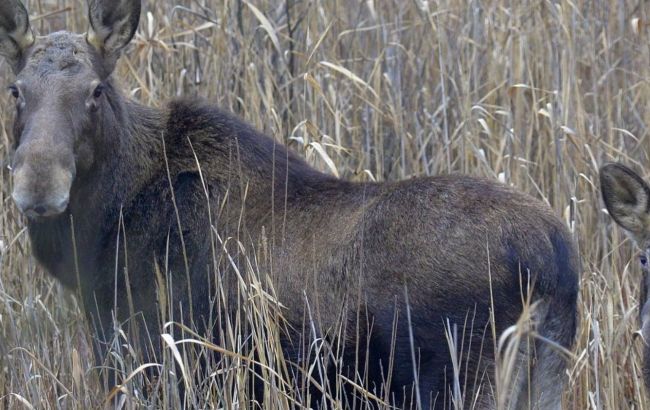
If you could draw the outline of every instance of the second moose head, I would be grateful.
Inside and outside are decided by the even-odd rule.
[[[641,286],[640,302],[641,306],[640,317],[641,332],[644,342],[644,359],[643,370],[646,388],[650,390],[650,301],[648,297],[648,289],[650,285],[650,271],[647,260],[650,256],[650,187],[639,175],[629,168],[621,164],[614,163],[603,166],[600,171],[600,179],[602,194],[604,201],[609,213],[617,224],[623,228],[634,241],[641,251],[639,259],[643,275]]]

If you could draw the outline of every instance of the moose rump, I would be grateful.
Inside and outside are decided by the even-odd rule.
[[[370,365],[376,380],[386,376],[392,359],[391,389],[413,397],[412,384],[416,373],[423,409],[430,403],[436,408],[447,408],[452,401],[454,379],[462,386],[465,408],[476,401],[488,409],[497,405],[489,386],[494,383],[494,329],[497,335],[518,321],[524,305],[533,304],[533,318],[539,338],[523,339],[511,383],[515,386],[502,403],[511,408],[559,408],[566,364],[563,354],[541,339],[551,340],[567,348],[571,346],[577,325],[576,309],[578,258],[569,235],[563,225],[548,211],[526,196],[486,180],[454,175],[390,183],[372,187],[354,187],[366,197],[367,205],[356,221],[354,237],[334,259],[339,262],[338,268],[320,267],[321,275],[349,271],[343,282],[349,293],[363,299],[358,303],[371,325],[361,327],[369,329]],[[341,296],[334,296],[337,280],[320,278],[326,285],[311,298],[322,301],[320,306],[340,306]],[[536,358],[536,366],[528,361],[527,353]],[[351,225],[347,220],[340,222],[340,229]],[[456,336],[455,351],[448,337]],[[461,362],[455,370],[452,355]],[[358,317],[356,312],[348,312],[352,318]],[[348,329],[351,335],[359,329]],[[406,397],[396,395],[398,402]]]

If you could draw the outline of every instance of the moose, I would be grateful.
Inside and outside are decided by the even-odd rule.
[[[642,279],[640,291],[640,298],[641,308],[639,314],[639,320],[641,328],[640,333],[644,342],[644,356],[642,368],[646,389],[650,392],[650,302],[648,298],[648,288],[650,284],[650,270],[648,264],[648,258],[650,254],[650,186],[634,171],[621,163],[610,163],[603,166],[599,172],[602,196],[608,212],[611,217],[629,236],[641,251],[639,258],[642,274]]]
[[[0,52],[17,78],[8,88],[15,101],[11,163],[13,201],[26,220],[32,251],[39,264],[65,286],[77,290],[96,339],[106,344],[113,335],[115,321],[124,322],[136,312],[153,334],[159,329],[157,272],[163,270],[173,288],[171,304],[177,319],[200,326],[211,317],[212,280],[222,273],[209,239],[214,232],[239,244],[229,252],[268,253],[267,269],[287,323],[283,345],[288,360],[301,361],[300,350],[291,346],[309,308],[319,310],[312,318],[323,338],[344,319],[345,345],[366,349],[368,377],[378,385],[388,376],[396,405],[441,408],[452,384],[452,358],[445,334],[450,323],[461,328],[462,335],[486,338],[471,344],[460,374],[493,376],[496,351],[490,322],[497,337],[519,320],[526,300],[535,305],[534,330],[520,348],[509,408],[559,409],[568,359],[562,350],[571,348],[576,330],[579,259],[571,234],[546,204],[500,183],[464,175],[446,175],[391,182],[351,182],[317,171],[289,149],[229,113],[197,98],[177,98],[158,108],[144,106],[120,92],[112,75],[119,58],[137,30],[141,9],[140,0],[88,0],[88,33],[55,32],[42,37],[34,35],[25,6],[18,0],[0,2]],[[494,408],[493,392],[487,387],[474,390],[479,402]],[[418,404],[407,392],[418,387]],[[354,364],[346,355],[342,363]],[[224,274],[227,288],[231,277]]]

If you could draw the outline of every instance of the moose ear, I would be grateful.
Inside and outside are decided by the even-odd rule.
[[[105,60],[104,63],[109,73],[113,70],[115,64],[122,50],[132,39],[137,29],[139,22],[141,10],[141,0],[89,0],[88,3],[89,22],[90,26],[86,35],[87,42],[97,50]]]
[[[15,74],[20,70],[20,64],[24,51],[34,43],[35,39],[30,26],[28,13],[24,5],[18,0],[2,0],[0,3],[0,55],[4,57],[11,66]]]
[[[650,221],[650,189],[640,176],[626,166],[615,163],[604,165],[600,170],[600,178],[602,195],[606,206],[613,219],[624,229],[633,234],[640,234],[646,230]]]

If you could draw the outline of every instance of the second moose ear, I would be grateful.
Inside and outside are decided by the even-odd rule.
[[[141,0],[88,0],[88,6],[89,24],[90,24],[86,38],[89,44],[93,46],[101,55],[104,59],[104,65],[108,75],[113,70],[116,62],[119,57],[122,50],[132,39],[137,29],[139,22],[141,10]]]
[[[22,3],[18,0],[0,0],[0,55],[6,58],[16,74],[20,69],[20,64],[24,51],[34,43],[35,39],[30,26],[28,12]]]
[[[649,205],[650,207],[650,188],[639,175],[627,167],[620,164],[607,164],[600,169],[600,179],[602,195],[608,211],[614,220],[623,228],[634,235],[640,234],[649,228],[650,218]]]

